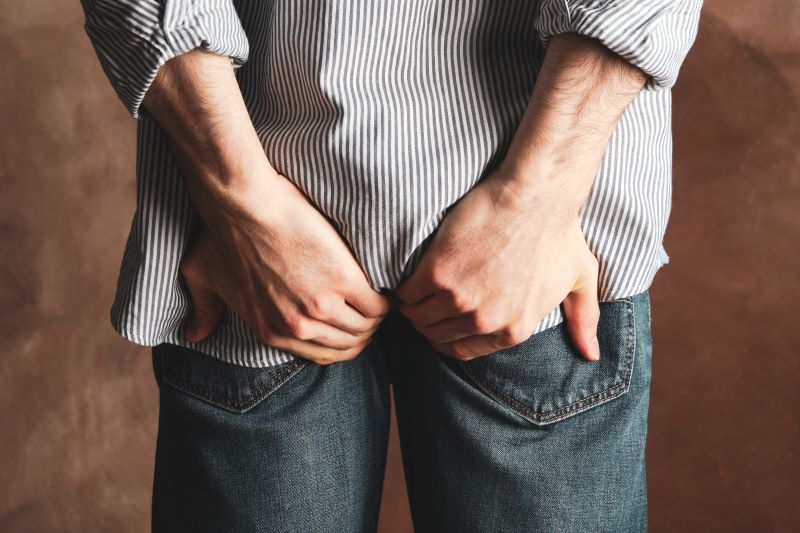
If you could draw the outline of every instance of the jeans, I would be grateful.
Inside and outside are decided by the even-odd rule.
[[[644,457],[651,372],[650,300],[647,291],[634,296],[600,304],[601,315],[598,333],[602,357],[596,362],[585,361],[570,344],[564,323],[534,335],[517,346],[463,363],[435,351],[395,309],[387,315],[372,343],[354,360],[323,366],[299,358],[268,369],[235,366],[183,347],[163,343],[153,348],[154,370],[161,394],[153,499],[153,529],[158,532],[367,532],[376,530],[385,465],[390,414],[390,394],[394,394],[404,469],[416,532],[625,532],[647,530],[647,500]]]

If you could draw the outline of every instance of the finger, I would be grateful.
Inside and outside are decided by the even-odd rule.
[[[354,359],[362,353],[372,341],[373,337],[357,345],[345,350],[339,350],[324,346],[312,341],[307,341],[285,337],[278,337],[273,345],[281,349],[289,351],[301,357],[312,361],[319,364],[327,364]]]
[[[454,318],[460,314],[454,309],[451,302],[440,293],[431,295],[419,302],[412,304],[408,304],[401,302],[398,303],[398,310],[406,316],[417,328],[428,326],[444,320]]]
[[[584,358],[594,361],[600,359],[600,350],[597,331],[600,315],[597,290],[597,274],[596,267],[590,264],[583,271],[576,286],[563,302],[563,307],[568,333],[574,345]]]
[[[373,317],[367,317],[349,304],[343,299],[339,299],[322,309],[317,309],[315,314],[309,315],[313,318],[352,335],[360,335],[376,328],[384,318],[383,316]]]
[[[378,328],[377,326],[371,328],[356,335],[316,320],[312,320],[308,328],[308,333],[295,339],[303,341],[312,342],[325,348],[337,350],[347,350],[364,342],[374,335]]]
[[[373,335],[380,325],[380,321],[368,329],[357,334],[353,334],[333,326],[324,321],[298,313],[288,322],[284,320],[280,327],[274,328],[276,333],[284,338],[287,338],[314,343],[326,348],[336,350],[347,350],[363,342]]]
[[[347,304],[365,317],[372,318],[383,317],[391,308],[391,304],[388,298],[373,289],[365,279],[354,284],[349,290],[345,291],[344,298]]]
[[[207,337],[214,331],[221,320],[227,307],[225,303],[201,277],[191,276],[186,280],[193,306],[193,309],[185,330],[185,337],[192,342],[200,342]]]
[[[495,335],[489,333],[484,335],[474,335],[462,338],[456,341],[447,343],[432,343],[431,346],[435,349],[452,357],[463,360],[468,360],[487,355],[495,352],[503,348],[500,343],[500,339]]]
[[[467,315],[450,318],[425,326],[417,328],[431,343],[443,344],[451,342],[471,336],[476,334],[474,319]]]
[[[435,290],[424,264],[420,263],[414,271],[394,292],[395,297],[405,304],[413,304],[417,303],[431,295],[434,294]]]

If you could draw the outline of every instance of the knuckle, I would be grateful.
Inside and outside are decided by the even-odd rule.
[[[295,314],[284,317],[284,326],[287,336],[301,340],[307,340],[308,332],[308,321],[302,316],[298,314]]]
[[[526,328],[522,324],[516,323],[518,324],[511,324],[501,329],[499,341],[506,347],[514,346],[523,342],[530,336]]]
[[[464,313],[472,310],[472,306],[470,300],[463,292],[456,289],[443,289],[442,293],[452,308],[457,312]]]
[[[313,296],[303,302],[301,311],[308,316],[319,319],[327,317],[329,308],[328,300],[319,296]]]
[[[447,293],[451,284],[449,274],[440,266],[434,265],[430,271],[430,281],[432,286],[437,289]]]
[[[496,320],[492,313],[485,310],[477,310],[479,311],[474,311],[469,314],[469,322],[475,332],[483,334],[489,333],[496,329]]]
[[[325,366],[329,365],[333,363],[337,362],[337,358],[330,354],[326,354],[324,355],[320,355],[314,358],[314,362],[320,365]]]
[[[448,296],[453,308],[458,312],[465,312],[470,310],[471,306],[469,301],[467,297],[463,294],[459,292],[451,291]]]
[[[265,327],[261,327],[258,331],[258,336],[263,343],[273,346],[277,348],[282,348],[283,338],[271,329],[272,328]]]

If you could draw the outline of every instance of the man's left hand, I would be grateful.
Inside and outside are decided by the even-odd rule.
[[[434,349],[461,360],[468,360],[519,344],[530,336],[541,319],[562,302],[570,336],[577,349],[589,361],[600,357],[596,333],[599,316],[597,292],[598,263],[585,241],[577,215],[568,224],[553,224],[545,198],[524,194],[510,185],[514,181],[500,168],[480,182],[451,209],[437,230],[430,245],[412,275],[399,286],[395,294],[400,301],[398,308],[430,342]]]

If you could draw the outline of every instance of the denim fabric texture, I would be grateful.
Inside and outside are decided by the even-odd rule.
[[[647,530],[647,496],[644,457],[651,372],[650,300],[647,292],[602,304],[598,333],[602,357],[596,362],[585,361],[570,343],[563,323],[536,334],[517,346],[463,363],[439,353],[395,310],[388,315],[370,346],[355,360],[323,366],[299,358],[267,369],[235,366],[182,346],[162,344],[153,348],[154,371],[160,390],[160,412],[153,500],[153,531],[370,532],[377,528],[390,420],[390,393],[394,394],[405,474],[416,532],[639,532]]]

